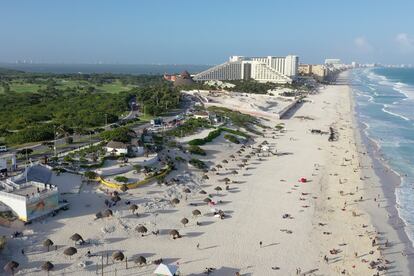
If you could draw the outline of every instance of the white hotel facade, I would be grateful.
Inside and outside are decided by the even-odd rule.
[[[285,57],[273,57],[275,56],[258,57],[231,56],[228,62],[215,66],[197,74],[192,78],[197,81],[220,80],[242,80],[253,79],[260,82],[291,83],[296,77],[298,70],[299,59],[298,56],[293,55],[289,55]]]

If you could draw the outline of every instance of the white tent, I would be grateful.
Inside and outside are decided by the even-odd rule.
[[[154,274],[159,275],[172,276],[176,275],[177,271],[178,271],[178,267],[174,265],[166,265],[162,263],[155,269]]]

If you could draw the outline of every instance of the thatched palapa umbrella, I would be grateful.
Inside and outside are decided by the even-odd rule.
[[[184,228],[187,223],[188,225],[189,220],[187,218],[183,218],[181,221],[181,222],[184,226]]]
[[[177,198],[175,198],[171,200],[171,203],[175,205],[180,203],[180,200]]]
[[[81,235],[80,235],[77,233],[73,234],[70,238],[71,240],[75,242],[76,245],[76,242],[81,241],[82,244],[84,241],[84,240]]]
[[[175,230],[171,230],[170,233],[170,235],[174,238],[172,239],[180,238],[181,237],[178,231],[174,229]]]
[[[227,160],[223,160],[222,163],[227,164],[229,162]]]
[[[234,174],[238,174],[239,173],[235,170],[234,170],[230,173]]]
[[[222,168],[224,167],[220,164],[216,165],[217,168]]]
[[[198,216],[201,215],[201,214],[200,210],[196,209],[192,211],[192,213],[194,216]]]
[[[216,172],[217,170],[217,169],[213,167],[211,170],[212,172]]]
[[[223,179],[224,182],[227,183],[231,181],[230,179],[226,177],[226,178]]]
[[[205,203],[210,203],[212,200],[208,197],[203,200]]]
[[[139,207],[135,204],[133,204],[129,206],[129,210],[131,210],[134,215],[135,212],[138,208]]]
[[[228,156],[231,158],[235,158],[235,156],[233,155]]]
[[[204,190],[202,190],[198,193],[201,194],[206,194],[208,193]]]
[[[65,249],[63,253],[68,256],[71,256],[77,253],[77,249],[73,247],[69,247]]]
[[[186,188],[182,191],[185,193],[191,193],[191,190],[188,188]]]
[[[207,180],[209,179],[208,175],[204,175],[203,174],[202,179]]]
[[[54,267],[54,266],[51,262],[47,261],[43,263],[41,267],[43,269],[41,270],[47,271],[48,276],[49,275],[49,271],[51,271]]]
[[[54,244],[52,240],[48,239],[47,239],[43,242],[43,246],[46,247],[47,247],[49,253],[49,251],[50,246],[51,246],[55,245]]]
[[[112,259],[115,261],[120,261],[124,260],[125,256],[124,255],[121,251],[115,251],[112,255]]]
[[[17,269],[19,267],[19,263],[18,263],[14,261],[9,261],[4,267],[4,271],[9,272],[11,272],[14,276],[14,273]]]
[[[213,189],[218,192],[217,193],[218,195],[219,191],[222,191],[222,188],[219,186],[218,186]]]
[[[106,210],[102,212],[103,217],[109,217],[113,216],[113,211],[110,209],[106,209]]]
[[[146,227],[142,225],[140,225],[136,227],[136,231],[137,231],[142,234],[148,233],[146,232],[148,231]]]
[[[146,264],[147,262],[145,257],[141,256],[140,256],[135,260],[135,264],[136,263],[140,265]]]

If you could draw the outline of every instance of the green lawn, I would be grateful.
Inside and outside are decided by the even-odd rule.
[[[10,86],[10,89],[18,93],[37,92],[39,88],[42,88],[42,85],[34,84],[30,83],[12,82]],[[0,92],[3,93],[3,87],[0,87]]]

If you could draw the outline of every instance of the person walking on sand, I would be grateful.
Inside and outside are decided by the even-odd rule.
[[[327,264],[329,260],[327,256],[325,254],[324,259],[324,260]]]
[[[260,248],[262,248],[263,243],[262,242],[261,240],[259,243]]]
[[[197,243],[196,248],[199,249],[200,249],[200,245],[201,244]]]

